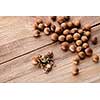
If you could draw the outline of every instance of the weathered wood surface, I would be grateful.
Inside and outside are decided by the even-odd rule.
[[[100,74],[99,76],[100,68],[100,63],[96,64],[94,64],[91,60],[91,58],[88,58],[82,61],[81,60],[80,69],[80,74],[77,76],[73,77],[71,74],[72,58],[75,54],[70,53],[69,51],[67,52],[65,52],[61,51],[58,43],[52,43],[52,42],[49,37],[44,35],[42,36],[38,39],[33,38],[33,23],[35,18],[31,17],[0,17],[0,82],[99,82],[100,80]],[[33,55],[41,53],[45,53],[49,50],[53,50],[53,51],[55,55],[55,62],[57,66],[48,74],[44,74],[42,70],[38,69],[37,69],[32,65],[31,60]],[[76,16],[70,18],[72,19],[72,20],[77,18],[81,19],[82,24],[89,23],[92,25],[99,23],[100,23],[100,17],[94,17],[96,16],[90,17],[77,17],[79,16],[75,17]],[[100,26],[99,26],[92,28],[92,35],[96,35],[99,37],[100,37]],[[97,39],[99,40],[99,41],[97,45],[91,47],[94,49],[94,53],[97,53],[100,57],[100,38]]]

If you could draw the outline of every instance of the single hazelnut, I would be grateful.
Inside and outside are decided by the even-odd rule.
[[[58,38],[59,41],[62,42],[65,40],[65,36],[64,35],[60,35]]]
[[[64,16],[57,16],[57,22],[60,24],[64,22],[65,22],[65,20]]]
[[[78,33],[81,35],[83,35],[83,29],[78,29]]]
[[[56,41],[58,40],[58,34],[56,33],[52,33],[51,36],[51,40]]]
[[[82,40],[77,40],[76,43],[77,46],[81,46],[82,44]]]
[[[79,33],[75,33],[73,36],[74,41],[75,40],[79,40],[81,36]]]
[[[72,68],[72,75],[75,76],[79,74],[79,69],[77,65],[74,65]]]
[[[46,20],[46,22],[44,24],[45,27],[49,27],[51,24],[52,23],[48,20]]]
[[[68,23],[67,21],[67,25],[69,28],[73,28],[73,24],[70,20]]]
[[[88,40],[87,36],[82,36],[81,39],[83,42],[87,42]]]
[[[92,44],[95,44],[93,45],[97,44],[98,41],[96,36],[93,36],[91,40]]]
[[[68,42],[65,42],[61,43],[61,48],[63,51],[67,51],[69,48],[69,43]]]
[[[83,43],[82,46],[84,49],[88,48],[89,46],[89,44],[87,43]]]
[[[69,46],[69,50],[73,53],[75,53],[76,49],[76,46],[72,44],[72,45]]]
[[[85,49],[85,52],[87,56],[92,56],[93,50],[92,49],[88,47],[88,48]]]
[[[69,34],[65,36],[67,37],[66,38],[67,42],[73,42],[73,36]]]
[[[44,33],[47,35],[51,34],[50,33],[50,28],[44,28]]]
[[[50,27],[52,32],[54,32],[56,27],[55,26],[53,23]]]
[[[93,55],[92,58],[93,62],[98,63],[99,61],[99,56],[97,55]]]
[[[57,26],[55,30],[55,32],[61,34],[62,30],[63,29],[59,26]]]
[[[34,30],[33,35],[35,37],[39,37],[40,35],[40,31],[38,30]]]
[[[64,36],[65,35],[68,35],[70,33],[69,29],[67,29],[63,31]]]
[[[50,16],[50,17],[52,21],[56,21],[56,16]]]
[[[84,30],[89,30],[90,32],[91,26],[90,24],[85,24],[84,26]]]
[[[43,30],[44,28],[44,24],[42,23],[41,22],[38,26],[39,31],[40,30]]]
[[[73,60],[73,64],[78,65],[80,61],[80,59],[78,55],[74,57]]]
[[[79,59],[84,59],[85,57],[85,53],[82,51],[78,53],[78,56],[81,58]]]
[[[66,29],[68,27],[66,22],[65,22],[61,23],[61,25],[62,29]]]
[[[88,37],[92,36],[91,35],[91,32],[89,31],[84,31],[84,35]]]
[[[75,27],[80,27],[81,23],[80,25],[80,20],[74,20],[73,23]]]
[[[70,31],[70,32],[72,35],[78,31],[78,29],[76,28],[72,28]]]
[[[76,46],[76,52],[78,52],[78,53],[82,51],[83,50],[82,46],[78,46],[77,48]]]
[[[65,20],[67,20],[67,22],[70,18],[70,16],[64,16]]]
[[[42,19],[38,18],[36,22],[38,24],[43,23]]]

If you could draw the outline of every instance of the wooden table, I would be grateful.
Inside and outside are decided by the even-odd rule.
[[[61,82],[59,83],[66,82],[100,82],[100,61],[98,64],[94,64],[91,59],[92,58],[87,58],[84,60],[82,60],[79,66],[80,70],[80,74],[77,76],[72,76],[71,71],[72,63],[72,59],[74,56],[75,55],[68,51],[69,52],[63,52],[60,48],[59,44],[58,43],[54,43],[50,40],[49,36],[42,35],[41,37],[37,39],[33,38],[33,24],[34,20],[38,17],[22,16],[24,17],[17,16],[19,17],[9,17],[5,16],[7,17],[0,17],[0,82],[49,82],[56,83]],[[38,54],[42,53],[43,54],[47,53],[49,50],[53,50],[55,57],[54,55],[55,62],[57,67],[53,68],[53,70],[48,74],[44,74],[44,72],[40,69],[35,68],[32,64],[32,56]],[[94,24],[100,23],[100,17],[94,16],[88,17],[90,16],[81,16],[83,17],[77,16],[73,16],[75,17],[71,17],[71,20],[76,19],[80,19],[83,25],[87,23],[89,23],[92,25],[96,25]],[[91,45],[94,51],[94,53],[98,54],[100,57],[100,25],[98,25],[92,28],[92,36],[94,35],[98,36],[98,44],[96,45]],[[44,17],[43,19],[47,18],[48,17]]]

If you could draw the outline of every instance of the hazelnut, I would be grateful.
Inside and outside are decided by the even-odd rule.
[[[76,46],[72,44],[72,45],[69,46],[69,50],[73,53],[75,53],[76,49]]]
[[[77,40],[76,43],[77,47],[78,46],[82,45],[82,40]]]
[[[62,42],[65,40],[65,36],[64,35],[60,35],[58,38],[59,41]]]
[[[82,36],[81,39],[83,42],[89,41],[88,40],[87,36]]]
[[[44,28],[44,33],[47,35],[51,34],[50,33],[50,28]]]
[[[49,27],[51,24],[52,23],[48,20],[46,20],[46,22],[44,24],[45,27]]]
[[[50,16],[51,20],[56,21],[56,16]]]
[[[75,40],[79,40],[81,36],[79,33],[75,33],[73,36],[74,41]]]
[[[33,65],[37,65],[38,63],[38,57],[36,56],[35,55],[32,59],[32,61]]]
[[[58,16],[57,18],[57,22],[60,24],[64,22],[65,22],[65,20],[64,16]]]
[[[83,33],[83,29],[78,29],[78,32],[81,36]]]
[[[47,53],[47,57],[48,56],[51,58],[53,58],[54,55],[52,51],[50,51]]]
[[[54,26],[56,25],[52,24],[51,27],[50,27],[52,32],[54,32],[56,27]]]
[[[41,23],[38,25],[38,29],[43,30],[44,29],[44,25],[45,24]]]
[[[68,35],[70,31],[67,29],[63,31],[64,36],[65,35]]]
[[[76,28],[72,28],[70,31],[71,34],[73,34],[77,32],[79,30]]]
[[[52,33],[51,36],[51,40],[56,41],[58,40],[58,34],[56,33]]]
[[[97,42],[97,37],[95,36],[93,36],[91,40],[92,44],[95,44],[93,45],[97,44],[98,40]]]
[[[80,27],[81,23],[80,25],[80,20],[74,20],[73,23],[75,27]]]
[[[63,29],[59,26],[57,26],[55,30],[55,32],[61,34],[62,30]]]
[[[82,51],[84,49],[80,46],[79,46],[75,48],[77,49],[76,50],[78,53]]]
[[[84,35],[88,37],[92,36],[91,35],[91,32],[89,31],[84,31]]]
[[[74,57],[73,60],[73,64],[78,65],[80,61],[80,59],[78,55]]]
[[[79,74],[79,69],[77,65],[74,65],[72,68],[72,75],[75,76]]]
[[[89,44],[87,43],[83,43],[82,47],[85,49],[89,47]]]
[[[85,49],[85,52],[87,56],[92,56],[93,50],[92,49],[88,47],[88,48]]]
[[[91,26],[90,24],[85,24],[84,26],[84,30],[89,30],[90,32]]]
[[[97,55],[93,55],[92,58],[93,62],[98,63],[99,61],[99,56]]]
[[[69,42],[73,42],[73,36],[69,34],[70,35],[66,35],[66,40]]]
[[[65,22],[61,23],[61,25],[62,29],[66,29],[67,28],[67,24],[68,23]]]
[[[65,20],[67,20],[67,22],[70,18],[70,16],[64,16]]]
[[[38,30],[34,30],[33,36],[35,37],[39,37],[40,35],[40,31]]]
[[[67,25],[69,28],[73,28],[73,24],[70,20],[68,23],[67,21]]]
[[[63,51],[67,51],[69,48],[69,43],[68,42],[65,42],[61,43],[61,48]]]
[[[82,51],[78,53],[78,56],[81,58],[79,59],[84,59],[85,57],[85,53]]]
[[[43,23],[42,19],[38,18],[36,22],[37,22],[37,24]]]

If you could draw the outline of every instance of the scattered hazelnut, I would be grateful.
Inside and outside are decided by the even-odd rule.
[[[38,18],[36,22],[37,22],[37,24],[43,23],[42,19]]]
[[[82,40],[77,40],[76,43],[77,47],[78,46],[82,45]]]
[[[88,47],[88,48],[85,49],[85,52],[87,56],[92,56],[93,50],[92,49]]]
[[[70,20],[68,23],[67,21],[67,25],[69,28],[73,28],[73,24]]]
[[[68,42],[65,42],[61,43],[61,48],[63,51],[67,51],[69,48],[69,43]]]
[[[88,40],[87,36],[82,36],[81,39],[83,42],[87,42]]]
[[[68,35],[70,31],[67,29],[63,31],[64,36],[65,35]]]
[[[81,36],[83,33],[83,29],[78,29],[78,32]]]
[[[72,28],[70,31],[71,34],[73,34],[77,32],[79,30],[76,28]]]
[[[78,46],[77,48],[76,46],[76,50],[78,53],[82,51],[83,50],[82,46]]]
[[[57,18],[57,22],[60,24],[64,22],[65,22],[65,20],[64,16],[58,16]]]
[[[65,36],[64,35],[60,35],[58,38],[59,41],[62,42],[65,40]]]
[[[51,19],[54,21],[56,21],[56,16],[51,16]]]
[[[49,27],[51,24],[52,23],[48,20],[46,20],[46,22],[44,24],[45,27]]]
[[[50,28],[44,28],[44,33],[47,35],[51,34],[50,33]]]
[[[80,59],[78,55],[74,57],[73,60],[73,64],[78,65],[80,61]]]
[[[88,37],[92,36],[91,35],[91,32],[89,31],[84,31],[84,35]]]
[[[80,27],[81,23],[80,25],[80,20],[74,20],[73,23],[75,27]]]
[[[58,34],[56,33],[52,33],[51,36],[51,40],[56,41],[58,40]]]
[[[66,29],[67,28],[67,24],[68,23],[65,22],[61,23],[61,25],[62,29]]]
[[[84,30],[89,30],[90,32],[91,26],[90,24],[85,24],[84,26]]]
[[[78,53],[78,56],[81,58],[79,59],[84,59],[85,57],[85,53],[82,51]]]
[[[54,32],[56,27],[54,26],[56,25],[52,24],[51,27],[50,27],[52,32]]]
[[[75,76],[79,74],[79,69],[77,65],[74,65],[72,68],[72,75]]]
[[[79,33],[75,33],[73,36],[74,41],[75,40],[79,40],[81,36]]]
[[[34,30],[33,36],[35,37],[39,37],[40,35],[40,31],[38,30]]]
[[[83,43],[82,47],[85,49],[89,47],[89,44],[87,43]]]
[[[44,25],[45,24],[41,23],[38,25],[38,29],[43,30],[44,29]]]
[[[93,45],[97,44],[97,37],[95,36],[93,36],[91,40],[92,44],[95,44]]]
[[[66,36],[66,40],[69,42],[73,42],[73,36],[69,34],[67,35]]]
[[[97,55],[93,55],[92,58],[93,62],[98,63],[99,61],[99,56]]]
[[[72,44],[72,45],[69,46],[69,50],[73,53],[75,53],[76,49],[76,46]]]
[[[55,32],[61,34],[62,30],[63,29],[59,26],[57,26],[55,30]]]

